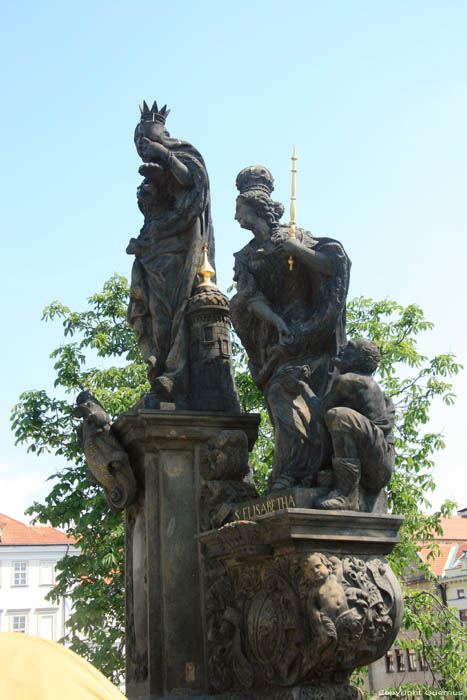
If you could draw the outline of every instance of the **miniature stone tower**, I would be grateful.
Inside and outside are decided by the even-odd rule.
[[[189,300],[186,312],[190,331],[190,346],[189,355],[190,359],[191,403],[190,410],[217,411],[238,414],[240,410],[233,372],[231,357],[232,351],[231,347],[230,328],[229,299],[210,281],[215,271],[209,264],[205,246],[203,263],[198,272],[204,278]]]

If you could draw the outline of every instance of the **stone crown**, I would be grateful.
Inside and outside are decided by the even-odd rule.
[[[141,114],[141,122],[158,122],[164,125],[170,110],[167,110],[167,105],[163,106],[159,112],[157,101],[154,101],[150,109],[145,101],[143,101],[143,106],[139,105],[140,110]]]
[[[236,186],[240,193],[243,194],[248,191],[259,190],[263,192],[269,196],[274,189],[274,180],[272,175],[266,167],[257,165],[245,168],[239,173],[236,179]]]

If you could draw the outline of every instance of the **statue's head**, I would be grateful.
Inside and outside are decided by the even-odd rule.
[[[314,553],[307,557],[304,564],[304,573],[307,580],[314,585],[318,585],[326,581],[330,574],[330,570],[326,559],[322,553]]]
[[[73,414],[77,417],[86,419],[95,412],[104,411],[102,404],[89,392],[83,389],[76,398],[76,404],[73,410]]]
[[[370,340],[363,338],[358,338],[350,341],[340,349],[338,357],[334,359],[334,363],[341,373],[350,372],[358,372],[370,375],[376,370],[380,362],[381,356],[380,350],[377,344]]]
[[[148,107],[147,103],[143,100],[143,107],[140,106],[141,118],[135,130],[134,139],[138,153],[142,158],[142,148],[141,150],[142,139],[145,138],[158,143],[163,143],[165,138],[169,137],[169,133],[165,128],[165,122],[170,110],[164,105],[160,111],[155,100],[151,108]]]
[[[279,202],[273,201],[270,196],[274,188],[274,180],[269,170],[262,166],[250,166],[241,170],[236,179],[236,186],[240,193],[237,198],[235,219],[239,222],[241,227],[255,232],[258,222],[258,218],[263,220],[271,230],[278,227],[279,220],[284,212],[284,206]]]

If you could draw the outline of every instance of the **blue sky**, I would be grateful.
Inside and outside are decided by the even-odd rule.
[[[353,263],[350,294],[418,303],[437,327],[421,339],[421,350],[428,354],[453,351],[466,363],[467,335],[464,322],[466,242],[467,4],[463,1],[301,1],[173,2],[114,0],[70,2],[3,0],[0,31],[1,109],[0,229],[3,241],[3,317],[0,473],[0,511],[17,518],[33,499],[45,494],[44,478],[61,466],[55,456],[39,459],[14,446],[8,419],[11,406],[25,389],[53,389],[51,352],[61,341],[61,327],[40,322],[43,306],[57,299],[77,310],[115,272],[129,276],[132,260],[124,253],[128,241],[143,223],[135,201],[139,162],[132,139],[142,99],[156,100],[172,109],[166,125],[173,136],[189,140],[202,152],[210,172],[219,284],[224,290],[232,280],[233,253],[246,243],[249,235],[234,222],[235,178],[241,168],[254,163],[268,166],[276,180],[275,197],[288,205],[290,193],[290,154],[297,145],[297,223],[318,235],[333,236],[343,243]],[[459,507],[466,507],[462,435],[467,407],[465,374],[454,382],[459,398],[455,408],[434,407],[432,429],[444,430],[448,447],[437,460],[438,489],[432,503],[436,506],[446,497],[459,498]]]

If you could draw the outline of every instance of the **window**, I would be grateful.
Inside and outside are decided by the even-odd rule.
[[[393,656],[392,652],[387,652],[385,656],[386,664],[386,672],[389,673],[393,673],[394,671],[394,663]]]
[[[211,326],[206,326],[204,329],[204,338],[205,342],[209,342],[213,341],[213,327]]]
[[[459,619],[462,625],[463,624],[467,624],[467,609],[462,609],[464,610],[459,610]]]
[[[10,622],[9,627],[11,632],[26,633],[27,631],[27,614],[12,614],[10,617]]]
[[[228,357],[229,355],[229,344],[227,339],[223,339],[219,338],[218,341],[219,350],[219,354]]]
[[[457,597],[458,599],[462,599],[465,598],[465,592],[464,588],[460,588],[462,589],[457,589]]]
[[[416,652],[412,649],[408,649],[407,652],[408,672],[415,672],[417,669],[416,656]]]
[[[13,579],[12,586],[26,586],[28,582],[27,581],[27,562],[22,561],[13,562]]]
[[[52,586],[54,583],[54,561],[40,561],[39,577],[40,585],[47,586]]]
[[[404,655],[402,650],[398,649],[395,650],[396,660],[396,667],[398,672],[404,672],[406,669],[406,667]]]
[[[55,633],[55,615],[49,613],[47,614],[40,614],[38,618],[38,636],[42,638],[50,641],[54,641]]]
[[[428,669],[428,664],[425,657],[420,656],[418,657],[419,665],[419,670],[422,671],[427,671]]]

